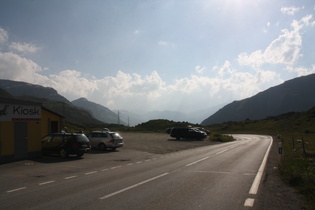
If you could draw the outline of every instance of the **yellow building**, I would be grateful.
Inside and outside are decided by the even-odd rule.
[[[62,116],[42,107],[40,103],[3,98],[0,98],[0,164],[12,161],[25,159],[42,155],[41,154],[41,145],[40,138],[50,133],[61,132],[61,124]]]

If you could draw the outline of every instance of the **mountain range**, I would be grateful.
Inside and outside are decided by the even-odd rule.
[[[255,120],[263,119],[270,116],[274,116],[285,113],[290,112],[299,112],[306,111],[315,106],[315,74],[311,74],[311,75],[299,77],[285,82],[284,83],[274,87],[272,87],[249,98],[238,101],[235,101],[225,106],[212,115],[200,123],[203,125],[217,124],[229,121],[239,121],[248,119]]]
[[[235,101],[229,104],[215,107],[210,107],[206,110],[193,111],[185,113],[173,111],[154,111],[146,113],[135,113],[131,111],[121,110],[111,110],[99,104],[89,101],[84,98],[80,98],[71,102],[67,99],[59,94],[55,89],[32,84],[24,82],[20,82],[7,80],[0,80],[0,97],[8,98],[12,97],[17,99],[33,101],[42,103],[44,107],[49,109],[65,117],[67,121],[76,124],[81,125],[85,123],[92,124],[98,124],[102,123],[113,124],[121,124],[133,126],[154,119],[164,119],[176,121],[184,121],[193,123],[197,123],[201,122],[201,125],[207,125],[220,123],[230,121],[239,121],[247,119],[258,120],[292,111],[297,112],[306,111],[315,106],[315,74],[299,77],[285,82],[277,86],[272,87],[251,97],[239,101]]]

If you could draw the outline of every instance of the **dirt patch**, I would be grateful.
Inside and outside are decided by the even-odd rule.
[[[210,145],[217,144],[211,141],[207,138],[203,140],[185,139],[177,140],[169,136],[169,134],[163,133],[141,133],[123,132],[119,132],[124,139],[125,144],[123,148],[128,149],[147,152],[157,154],[163,154],[197,147]]]

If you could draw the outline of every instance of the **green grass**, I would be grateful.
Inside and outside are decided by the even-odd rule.
[[[228,142],[236,140],[230,135],[226,135],[218,133],[216,133],[212,132],[209,137],[208,139],[211,141],[220,142]]]

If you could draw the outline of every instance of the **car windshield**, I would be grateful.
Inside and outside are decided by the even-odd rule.
[[[82,135],[78,135],[76,139],[77,139],[77,142],[89,142],[89,140],[83,133]]]

